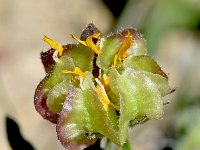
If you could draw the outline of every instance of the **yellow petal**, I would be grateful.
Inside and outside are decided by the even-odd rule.
[[[124,40],[123,41],[119,49],[117,54],[116,54],[114,58],[114,62],[113,65],[116,66],[117,62],[118,59],[121,63],[127,56],[127,50],[132,46],[134,41],[133,42],[131,34],[128,30],[128,33]]]
[[[83,79],[85,79],[85,75],[79,67],[74,67],[76,68],[72,71],[66,70],[61,71],[66,74],[73,74],[83,77]]]
[[[46,36],[44,36],[43,41],[44,41],[49,44],[51,48],[56,49],[54,50],[58,51],[59,56],[61,56],[63,51],[63,48],[61,44]]]
[[[87,37],[86,41],[82,41],[80,40],[75,36],[71,34],[71,37],[77,41],[85,46],[86,46],[92,49],[92,51],[96,53],[97,55],[101,53],[101,50],[97,49],[97,48],[94,42],[93,43],[93,38],[98,39],[99,41],[100,37],[100,33],[96,33],[92,35],[91,35],[88,37]]]

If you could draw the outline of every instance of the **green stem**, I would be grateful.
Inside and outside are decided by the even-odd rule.
[[[129,141],[127,140],[129,139],[127,139],[122,148],[122,150],[131,150],[131,145]]]

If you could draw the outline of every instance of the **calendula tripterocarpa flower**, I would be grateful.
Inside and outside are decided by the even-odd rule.
[[[161,69],[157,63],[151,58],[147,54],[145,41],[141,34],[134,29],[125,29],[118,33],[103,37],[100,32],[93,24],[89,24],[83,32],[79,40],[75,35],[70,35],[78,44],[70,44],[63,46],[49,37],[45,36],[43,40],[49,44],[52,49],[41,53],[41,58],[47,75],[37,86],[34,99],[35,107],[42,117],[56,124],[56,129],[59,140],[66,149],[76,150],[85,148],[93,144],[99,139],[106,137],[121,148],[127,139],[127,132],[129,127],[141,122],[144,118],[151,119],[160,119],[163,115],[163,102],[160,98],[172,92],[168,84],[168,77]]]

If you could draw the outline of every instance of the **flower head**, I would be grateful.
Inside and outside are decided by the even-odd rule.
[[[162,97],[172,92],[168,82],[168,77],[156,62],[146,54],[146,48],[145,41],[139,32],[133,29],[126,29],[116,34],[100,38],[101,33],[93,24],[89,24],[82,34],[80,40],[73,35],[70,36],[81,44],[71,44],[63,46],[50,38],[45,36],[43,40],[49,44],[52,49],[40,54],[46,71],[46,76],[39,84],[36,90],[34,99],[35,107],[42,117],[56,124],[56,129],[58,137],[65,148],[70,149],[83,149],[93,144],[99,139],[106,137],[121,148],[127,139],[128,127],[141,123],[146,117],[146,120],[155,119],[160,119],[164,114]]]

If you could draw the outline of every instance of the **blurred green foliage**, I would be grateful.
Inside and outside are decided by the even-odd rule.
[[[200,20],[200,8],[200,4],[198,5],[193,4],[192,1],[176,0],[161,0],[163,1],[158,1],[154,7],[150,18],[149,18],[148,22],[143,28],[144,33],[146,38],[147,39],[149,44],[148,47],[150,51],[150,53],[155,53],[157,44],[157,42],[162,35],[164,33],[170,29],[175,28],[180,28],[195,29]]]
[[[154,54],[156,52],[157,48],[157,43],[158,43],[161,36],[170,29],[177,28],[184,28],[193,30],[197,29],[200,23],[200,1],[196,0],[143,0],[139,1],[133,0],[129,0],[121,16],[121,18],[119,18],[118,23],[115,28],[120,29],[121,27],[125,27],[128,25],[135,27],[143,33],[145,37],[148,42],[148,50],[150,54]]]
[[[176,122],[175,126],[176,132],[177,130],[178,139],[177,143],[175,145],[175,150],[198,150],[200,147],[200,119],[198,114],[200,114],[200,107],[196,106],[191,106],[193,107],[189,107],[185,110],[179,113],[178,116],[179,116]]]

